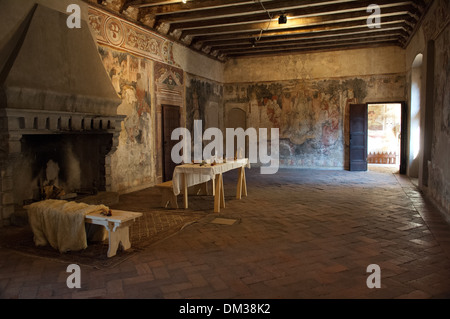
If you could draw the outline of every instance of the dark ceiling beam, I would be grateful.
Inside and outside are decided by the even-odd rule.
[[[286,43],[273,41],[275,42],[268,41],[262,42],[258,41],[253,43],[247,42],[246,44],[238,45],[231,45],[224,47],[220,47],[220,51],[224,53],[231,52],[237,50],[253,50],[256,48],[271,48],[276,45],[284,48],[295,47],[301,45],[321,44],[336,43],[352,41],[366,40],[370,38],[372,40],[378,40],[379,38],[386,39],[386,38],[395,39],[401,41],[405,41],[405,34],[400,30],[391,30],[393,31],[381,32],[377,32],[380,34],[368,34],[368,33],[348,35],[344,36],[334,36],[326,38],[315,38],[303,39],[294,41],[290,41]],[[213,46],[210,51],[219,50],[219,48]]]
[[[191,10],[208,9],[208,8],[219,7],[230,5],[245,4],[250,4],[256,2],[253,0],[191,0],[184,3],[179,0],[168,1],[152,0],[136,0],[127,2],[129,6],[133,6],[144,9],[145,8],[149,13],[160,14],[170,14],[171,12],[175,12]]]
[[[275,54],[280,55],[294,54],[303,53],[320,52],[340,50],[348,50],[353,49],[378,47],[393,46],[399,46],[399,44],[391,41],[367,43],[343,44],[332,46],[323,46],[307,47],[292,49],[281,51],[269,51],[271,50],[256,52],[248,52],[232,53],[226,56],[224,59],[225,60],[232,58],[247,57],[267,56],[271,56]]]
[[[263,38],[280,38],[288,36],[293,36],[305,34],[328,32],[334,32],[336,33],[343,32],[347,29],[361,29],[368,30],[367,26],[359,20],[354,20],[350,21],[347,21],[335,23],[329,23],[318,26],[305,26],[294,29],[288,31],[284,30],[277,31],[263,32],[261,36]],[[210,36],[200,36],[195,38],[192,44],[194,45],[198,43],[206,45],[212,45],[215,43],[219,43],[223,41],[232,41],[259,37],[260,33],[260,29],[245,33],[234,33],[222,35]],[[390,16],[382,18],[382,30],[387,24],[388,28],[392,23],[397,23],[403,25],[405,30],[412,33],[413,27],[408,24],[416,21],[408,15],[401,15],[399,16]],[[411,21],[408,23],[405,21]]]
[[[254,38],[250,39],[243,39],[238,42],[233,42],[219,43],[214,45],[210,45],[211,50],[228,50],[229,48],[250,47],[254,45],[260,47],[260,46],[278,44],[282,45],[285,43],[301,43],[301,41],[308,41],[315,40],[324,42],[342,39],[363,38],[382,36],[389,34],[390,35],[395,34],[406,39],[409,35],[404,29],[399,26],[390,29],[384,30],[377,29],[377,30],[365,32],[361,31],[357,32],[339,33],[325,33],[319,36],[317,35],[303,35],[300,37],[295,36],[285,38],[281,37],[277,38],[263,39],[256,41]]]
[[[185,30],[206,27],[211,27],[227,25],[238,24],[244,23],[267,22],[269,19],[267,13],[259,13],[257,14],[241,15],[230,17],[197,20],[188,22],[170,23],[170,27],[171,31],[176,30]],[[159,22],[163,22],[160,19]]]
[[[108,9],[118,13],[121,13],[126,5],[127,0],[115,0],[117,1],[112,1],[108,2],[106,1],[102,3],[102,6]],[[91,2],[95,2],[92,0],[91,0]],[[85,2],[87,2],[86,0]]]
[[[115,0],[104,2],[110,5],[98,6],[114,12],[130,21],[135,21],[139,24],[181,43],[195,50],[220,60],[224,57],[230,57],[267,54],[281,54],[287,52],[297,52],[333,49],[343,49],[347,47],[382,45],[398,45],[403,47],[409,42],[421,19],[433,0],[260,0],[190,0],[185,4],[178,0]],[[366,9],[373,3],[381,7],[381,29],[369,29],[365,21],[373,13]],[[288,17],[288,24],[278,25],[278,16],[283,13]],[[97,5],[97,0],[83,0]]]
[[[277,39],[281,39],[284,37],[291,37],[300,39],[304,36],[310,36],[311,39],[318,35],[322,35],[326,36],[330,32],[334,33],[331,35],[335,35],[344,34],[350,32],[354,30],[367,30],[367,28],[361,28],[361,26],[357,26],[355,27],[350,27],[343,29],[342,28],[338,30],[332,27],[323,27],[315,29],[309,29],[308,32],[303,32],[297,33],[290,35],[279,36],[275,35],[270,37],[260,37],[265,40],[262,41],[269,41],[274,38]],[[205,47],[211,48],[214,47],[218,47],[219,41],[214,43],[207,43],[200,45],[195,43],[192,47],[199,50]],[[408,27],[401,23],[401,29],[402,27],[404,37],[408,38],[411,36],[412,28]],[[246,41],[246,43],[252,43],[256,41],[256,37],[247,37],[249,38],[241,39]]]
[[[161,33],[166,34],[169,32],[169,28],[166,23],[157,21],[157,14],[167,15],[176,14],[183,14],[187,12],[196,12],[197,10],[204,11],[204,9],[213,8],[219,9],[228,6],[238,6],[241,4],[250,4],[254,3],[254,0],[202,0],[188,1],[185,4],[180,1],[162,1],[136,0],[128,3],[128,7],[133,6],[139,10],[138,20],[153,29],[159,30]]]
[[[133,0],[128,2],[128,4],[134,6],[145,6],[164,5],[168,5],[172,3],[177,3],[181,1],[179,0]]]
[[[397,37],[389,37],[381,38],[375,40],[367,39],[353,40],[338,42],[323,44],[310,44],[287,46],[275,46],[267,47],[259,49],[257,47],[252,50],[237,50],[228,52],[227,56],[241,56],[246,54],[249,55],[254,55],[258,53],[269,53],[292,52],[298,50],[307,50],[318,49],[344,47],[348,48],[354,46],[363,44],[366,45],[380,43],[388,44],[393,45],[400,46]]]
[[[379,29],[367,32],[367,28],[352,28],[344,30],[337,30],[316,32],[306,33],[301,33],[293,34],[289,36],[283,36],[263,37],[258,41],[254,38],[246,38],[230,40],[226,40],[219,42],[206,42],[202,45],[209,46],[216,48],[225,47],[231,45],[247,44],[255,41],[259,43],[272,42],[278,42],[295,41],[303,39],[324,38],[329,38],[335,36],[343,36],[355,34],[366,34],[370,36],[371,34],[375,34],[380,32],[398,30],[402,31],[406,35],[410,35],[404,28],[402,23],[393,23],[389,28]]]
[[[427,5],[426,4],[423,0],[412,0],[413,4],[422,12],[426,9]]]
[[[175,10],[171,12],[163,13],[152,12],[145,9],[140,9],[147,13],[152,13],[156,15],[158,20],[168,22],[176,22],[197,20],[201,20],[208,16],[209,19],[221,17],[244,15],[248,14],[263,13],[267,10],[271,11],[275,10],[279,11],[283,10],[287,11],[296,8],[303,8],[314,5],[333,2],[329,0],[287,0],[267,1],[263,1],[263,4],[266,10],[263,7],[257,0],[248,3],[237,1],[227,1],[233,3],[233,5],[226,5],[226,1],[222,0],[215,0],[211,2],[210,8],[204,7],[196,9],[193,8],[188,11],[184,10],[179,12]],[[334,2],[351,1],[353,0],[338,0]]]
[[[264,12],[262,13],[256,13],[245,15],[239,15],[231,17],[209,18],[204,17],[199,20],[184,22],[174,22],[160,18],[159,21],[170,22],[170,33],[177,29],[184,30],[205,27],[209,27],[240,23],[267,23],[269,20],[268,14]],[[294,9],[287,11],[283,9],[271,13],[272,18],[278,18],[282,13],[291,18],[299,18],[309,16],[313,16],[325,14],[329,14],[359,10],[363,10],[368,16],[367,8],[373,1],[358,1],[342,3],[322,5],[311,7],[298,9]],[[412,11],[414,7],[408,1],[394,2],[386,0],[377,1],[383,13],[384,9],[382,6],[388,5],[391,7],[398,6],[411,5]]]
[[[364,24],[368,16],[366,10],[362,10],[358,11],[349,12],[325,15],[302,18],[297,18],[291,19],[288,23],[286,28],[284,25],[278,25],[277,21],[273,21],[270,25],[272,27],[268,27],[268,23],[253,23],[220,27],[213,27],[193,29],[182,31],[181,38],[185,36],[194,36],[215,35],[229,33],[258,31],[263,30],[272,31],[277,30],[282,31],[294,31],[302,26],[310,26],[319,25],[325,23],[337,23],[340,19],[340,21],[353,19],[357,20],[361,20]],[[388,14],[407,14],[412,15],[415,9],[412,6],[408,5],[407,6],[393,7],[384,9],[381,18],[381,22],[383,19],[383,15]]]

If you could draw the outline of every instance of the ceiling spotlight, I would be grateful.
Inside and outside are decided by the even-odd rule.
[[[283,14],[281,14],[278,20],[278,23],[281,24],[286,24],[287,22],[287,17]]]
[[[186,0],[182,0],[182,4],[183,2],[184,4],[188,1]]]

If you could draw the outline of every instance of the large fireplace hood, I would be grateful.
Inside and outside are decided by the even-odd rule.
[[[67,15],[37,4],[8,44],[1,50],[0,56],[3,63],[0,75],[1,93],[0,107],[5,108],[25,109],[92,114],[109,116],[116,115],[117,107],[121,102],[114,89],[100,59],[98,52],[87,23],[83,23],[81,28],[68,29],[66,22]]]
[[[0,48],[0,167],[1,171],[0,182],[0,225],[7,223],[8,218],[14,213],[14,207],[20,204],[14,197],[17,174],[17,162],[22,156],[23,141],[30,140],[29,136],[81,135],[94,134],[103,136],[100,140],[104,141],[105,134],[111,137],[107,152],[103,156],[106,191],[111,189],[110,165],[111,157],[118,144],[123,116],[117,114],[117,108],[122,101],[116,92],[100,58],[97,47],[87,23],[83,20],[80,28],[69,29],[66,24],[68,15],[36,4],[3,48]]]

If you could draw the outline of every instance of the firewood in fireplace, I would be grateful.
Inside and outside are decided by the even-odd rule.
[[[47,200],[50,199],[60,199],[64,194],[65,196],[65,191],[57,186],[52,184],[44,186],[43,187],[42,194],[42,198]]]

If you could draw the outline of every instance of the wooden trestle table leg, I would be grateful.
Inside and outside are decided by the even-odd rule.
[[[184,209],[187,209],[188,207],[188,193],[187,178],[185,173],[183,173],[183,188],[184,194],[183,193],[184,204]]]
[[[236,197],[237,199],[241,199],[242,196],[247,196],[246,178],[245,175],[245,167],[241,167],[239,168],[238,179]]]
[[[215,176],[215,180],[214,185],[215,183],[214,202],[214,210],[215,214],[220,212],[220,208],[225,208],[224,192],[223,183],[222,173],[220,173]]]

